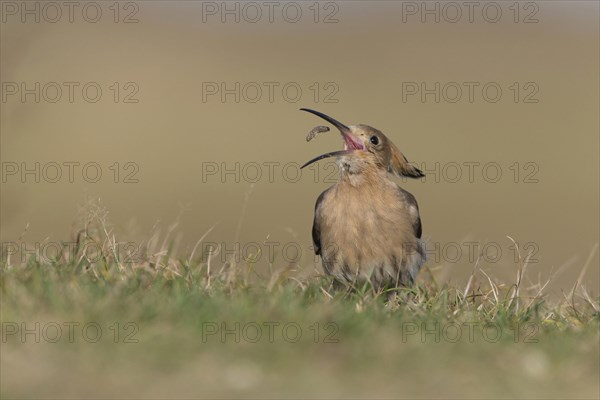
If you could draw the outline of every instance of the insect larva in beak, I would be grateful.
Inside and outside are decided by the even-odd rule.
[[[315,138],[318,134],[329,131],[330,129],[329,127],[325,126],[317,126],[311,130],[308,134],[306,138],[307,143],[308,142]]]

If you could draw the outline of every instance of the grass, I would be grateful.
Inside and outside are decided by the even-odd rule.
[[[462,288],[440,285],[425,271],[418,285],[392,296],[365,288],[333,292],[328,278],[274,265],[261,272],[252,260],[220,265],[191,253],[179,258],[169,237],[154,236],[144,243],[144,256],[134,262],[127,261],[126,249],[120,248],[101,208],[86,215],[76,246],[68,248],[52,260],[33,255],[20,264],[3,255],[0,277],[2,323],[1,398],[177,398],[204,397],[237,398],[260,397],[325,398],[599,398],[600,302],[586,292],[582,273],[577,284],[560,299],[550,299],[544,292],[546,282],[524,287],[528,258],[520,258],[514,284],[500,283],[476,266]],[[89,262],[84,255],[85,245],[92,243],[100,250],[96,262]]]

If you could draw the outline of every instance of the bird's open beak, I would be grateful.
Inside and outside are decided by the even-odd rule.
[[[308,112],[318,116],[335,126],[340,131],[345,143],[344,150],[337,151],[326,153],[311,160],[304,164],[301,169],[315,162],[325,158],[346,155],[350,154],[357,150],[364,150],[364,145],[351,131],[349,127],[329,116],[320,112],[311,109],[301,108],[300,110]]]

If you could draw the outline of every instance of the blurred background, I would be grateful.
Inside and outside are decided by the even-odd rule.
[[[599,241],[599,30],[597,2],[478,2],[471,8],[461,3],[427,2],[247,2],[144,1],[130,2],[76,2],[72,9],[58,3],[3,1],[0,48],[2,189],[1,198],[1,242],[38,244],[73,240],[82,207],[91,199],[102,203],[120,242],[142,242],[157,229],[168,230],[173,223],[181,254],[189,254],[196,242],[214,226],[205,239],[247,256],[261,251],[260,265],[296,265],[312,273],[316,267],[309,237],[315,200],[338,176],[330,159],[300,173],[298,166],[314,156],[342,148],[341,139],[332,130],[307,144],[305,137],[311,128],[324,122],[297,109],[307,107],[322,111],[347,124],[367,123],[385,132],[427,175],[426,180],[397,180],[418,199],[430,255],[429,266],[441,280],[464,284],[479,254],[483,254],[480,265],[499,278],[514,281],[516,253],[509,236],[518,242],[523,255],[531,253],[530,271],[535,282],[555,274],[554,289],[570,289],[587,261],[586,286],[598,294],[598,254],[593,250]]]

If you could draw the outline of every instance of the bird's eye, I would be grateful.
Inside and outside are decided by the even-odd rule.
[[[374,145],[378,145],[379,143],[379,138],[377,136],[373,136],[370,138],[370,142]]]

